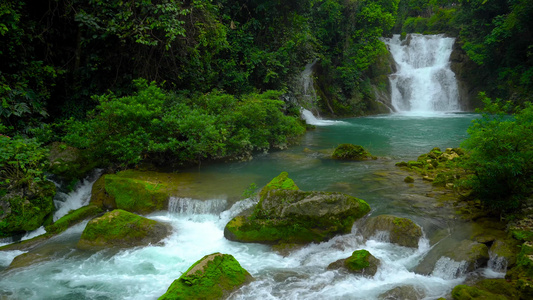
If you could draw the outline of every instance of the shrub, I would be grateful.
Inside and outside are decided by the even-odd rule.
[[[476,195],[483,201],[488,208],[503,212],[509,212],[518,210],[526,198],[531,195],[533,186],[533,105],[528,102],[523,109],[518,109],[514,115],[509,116],[505,114],[509,107],[498,102],[492,102],[488,97],[484,101],[486,105],[482,118],[474,120],[468,131],[470,136],[462,145],[471,151],[471,157],[466,162],[466,167],[475,173],[470,182]]]

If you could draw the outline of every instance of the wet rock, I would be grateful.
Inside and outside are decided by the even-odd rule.
[[[94,205],[101,208],[105,210],[112,210],[117,208],[116,204],[115,199],[112,195],[108,194],[105,188],[105,176],[107,175],[103,175],[98,179],[96,180],[92,187],[91,194],[90,204]]]
[[[49,147],[50,150],[49,155],[49,166],[48,171],[53,174],[68,182],[75,180],[82,179],[88,172],[97,167],[98,162],[93,159],[89,159],[87,154],[83,151],[60,142],[52,142]]]
[[[63,232],[68,228],[82,221],[93,217],[97,215],[102,212],[102,209],[94,205],[89,205],[80,208],[76,210],[70,212],[52,224],[45,227],[47,233],[57,234]]]
[[[344,160],[354,160],[358,161],[370,159],[375,158],[361,146],[352,144],[340,144],[334,151],[332,157],[333,159]]]
[[[225,299],[232,292],[253,280],[252,276],[244,269],[240,265],[232,255],[217,253],[205,256],[190,267],[180,278],[175,280],[168,289],[166,293],[159,298],[159,300],[182,299]]]
[[[105,191],[115,200],[116,208],[140,214],[145,214],[160,210],[164,210],[168,208],[169,192],[169,186],[157,179],[157,172],[144,172],[131,170],[127,170],[114,174],[109,174],[105,175]]]
[[[151,244],[156,244],[169,235],[171,231],[169,227],[165,224],[152,220],[118,209],[89,221],[77,245],[79,249],[98,250],[110,247],[121,248],[126,248]]]
[[[327,240],[338,234],[350,232],[354,222],[369,212],[370,208],[365,201],[342,193],[320,192],[305,192],[300,190],[288,176],[287,172],[283,172],[263,188],[258,195],[259,201],[251,215],[242,215],[234,218],[225,226],[224,235],[229,240],[244,242],[252,242],[272,244],[284,243],[289,244],[302,244]]]
[[[11,263],[7,269],[7,270],[11,270],[21,268],[27,267],[37,263],[51,259],[50,257],[39,253],[23,253],[23,254],[16,256]]]
[[[486,266],[489,259],[488,247],[484,244],[479,243],[469,240],[458,241],[448,237],[442,240],[433,247],[415,269],[415,272],[420,274],[427,275],[431,274],[434,270],[437,262],[442,257],[446,257],[456,262],[464,262],[464,272],[470,272],[478,268]]]
[[[50,222],[54,208],[53,198],[56,192],[56,187],[52,182],[48,181],[38,183],[34,183],[29,187],[24,190],[17,191],[13,191],[6,195],[0,196],[0,238],[9,237],[24,234],[25,232],[34,230]]]
[[[424,293],[411,285],[402,286],[396,287],[386,292],[379,295],[377,299],[384,300],[416,300],[424,298]]]
[[[382,215],[368,219],[362,230],[363,236],[368,239],[379,231],[385,231],[390,233],[390,242],[401,246],[417,248],[420,237],[422,237],[422,231],[420,227],[412,221],[406,218],[401,218],[389,215]]]
[[[452,297],[457,300],[484,299],[504,300],[511,299],[525,299],[520,297],[519,291],[516,290],[512,284],[508,282],[504,279],[485,279],[480,281],[473,286],[463,285],[459,285],[454,288],[452,292]]]
[[[406,178],[405,176],[404,182],[409,183],[413,183],[414,181],[413,177],[409,176],[407,176]]]
[[[330,264],[327,269],[331,270],[336,269],[344,269],[351,273],[357,274],[361,274],[371,276],[375,275],[381,262],[366,250],[355,250],[350,257],[336,261]]]

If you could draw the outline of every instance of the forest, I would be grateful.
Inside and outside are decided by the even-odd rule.
[[[474,68],[469,81],[488,98],[501,99],[503,113],[518,112],[531,119],[531,107],[527,103],[533,90],[533,5],[530,0],[341,0],[264,1],[260,0],[154,0],[132,1],[104,0],[67,0],[23,1],[5,0],[0,5],[0,178],[1,196],[34,189],[51,169],[47,162],[48,146],[55,142],[85,150],[86,165],[123,169],[144,163],[184,165],[216,160],[243,159],[258,151],[287,147],[306,131],[306,125],[300,118],[300,107],[311,105],[329,116],[358,116],[376,113],[371,87],[376,65],[388,51],[380,38],[396,34],[419,33],[452,35]],[[300,96],[297,82],[304,66],[316,60],[314,69],[318,96],[314,103],[305,103]],[[510,172],[521,174],[527,184],[533,168],[519,159],[511,164]],[[471,144],[474,149],[486,138],[478,132]],[[512,148],[509,153],[532,153],[530,144],[523,149]],[[526,184],[520,194],[528,193],[530,187]],[[520,164],[523,169],[512,169]]]

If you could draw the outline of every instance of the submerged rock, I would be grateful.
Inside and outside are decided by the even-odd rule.
[[[417,248],[419,240],[422,236],[422,231],[419,226],[409,219],[396,217],[391,215],[382,215],[368,219],[362,230],[363,235],[365,238],[369,238],[381,230],[389,233],[390,242],[407,247]]]
[[[162,223],[152,220],[118,209],[89,221],[77,245],[81,249],[97,250],[110,247],[124,248],[154,244],[159,242],[170,234],[170,230],[168,226]]]
[[[352,144],[341,144],[335,149],[333,153],[332,158],[342,160],[355,160],[360,161],[358,160],[376,159],[372,155],[361,146]]]
[[[328,266],[328,269],[344,269],[351,273],[358,274],[373,276],[375,275],[379,266],[380,266],[381,262],[366,250],[355,250],[350,257],[336,261],[332,263]]]
[[[424,298],[424,293],[412,285],[406,285],[404,286],[399,286],[379,295],[377,299],[384,300],[416,300]]]
[[[288,176],[287,172],[283,172],[263,188],[259,193],[259,202],[250,216],[241,215],[234,218],[225,226],[224,235],[229,240],[244,242],[252,242],[272,244],[284,243],[291,244],[302,244],[327,240],[337,234],[350,232],[352,226],[355,221],[369,212],[370,208],[365,201],[342,193],[320,192],[305,192],[300,190]]]
[[[217,253],[205,256],[190,267],[180,278],[175,280],[168,289],[166,293],[159,298],[159,300],[182,299],[223,299],[243,285],[253,280],[252,276],[244,269],[232,255]]]

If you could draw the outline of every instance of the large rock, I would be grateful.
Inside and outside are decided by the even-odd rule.
[[[352,144],[342,144],[337,146],[332,155],[332,158],[342,160],[354,160],[358,161],[370,159],[375,158],[361,146]]]
[[[104,180],[105,192],[115,200],[116,208],[140,214],[145,214],[160,210],[164,210],[168,208],[169,193],[168,191],[169,187],[164,183],[157,180],[155,176],[150,176],[153,172],[143,172],[131,170],[127,170],[114,174],[106,174]],[[105,203],[110,203],[107,205],[112,205],[112,200],[104,199]]]
[[[159,300],[184,299],[225,299],[229,294],[243,285],[253,280],[252,276],[244,269],[240,265],[236,259],[231,255],[218,253],[205,256],[190,267],[180,278],[175,280],[168,289],[166,293],[159,298]]]
[[[49,153],[49,166],[48,171],[53,174],[68,182],[74,181],[83,178],[88,172],[97,167],[99,162],[90,158],[87,152],[67,145],[67,144],[59,142],[54,142],[49,145],[50,152]]]
[[[479,243],[469,240],[458,241],[451,238],[445,238],[433,247],[416,268],[415,272],[420,274],[427,275],[431,274],[434,270],[437,263],[442,257],[446,257],[456,262],[462,262],[462,268],[461,272],[470,272],[485,266],[489,259],[489,253],[488,248],[485,244]]]
[[[389,215],[381,215],[369,219],[364,226],[362,232],[364,237],[368,238],[380,231],[389,232],[390,242],[401,246],[417,248],[419,239],[422,237],[422,231],[420,227],[412,221],[410,219],[397,217]]]
[[[381,262],[366,250],[355,250],[350,257],[336,261],[332,263],[328,266],[328,269],[344,269],[351,273],[357,274],[361,274],[371,276],[375,275],[379,266],[380,266]]]
[[[424,293],[412,285],[407,285],[403,286],[399,286],[387,291],[387,292],[383,293],[378,296],[378,299],[383,300],[413,300],[424,299]]]
[[[24,191],[10,193],[6,195],[0,196],[0,238],[19,235],[36,229],[43,225],[51,216],[54,209],[53,198],[56,192],[55,185],[49,181],[45,181],[40,183],[34,183]]]
[[[339,233],[349,233],[354,222],[370,211],[369,205],[364,201],[348,195],[340,193],[314,192],[305,192],[298,189],[287,173],[283,172],[263,188],[258,195],[260,199],[252,214],[237,216],[226,225],[224,232],[225,237],[230,240],[244,242],[252,242],[272,244],[282,243],[295,244],[302,244],[327,240]]]
[[[118,209],[89,221],[77,245],[81,249],[97,250],[110,247],[123,248],[148,245],[157,243],[169,235],[171,231],[169,227],[165,224],[152,220]]]
[[[526,298],[520,297],[520,294],[511,283],[508,282],[504,279],[485,279],[478,282],[473,286],[463,285],[459,285],[454,288],[452,292],[452,297],[456,300],[487,299],[501,300],[512,299],[528,299]]]

